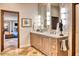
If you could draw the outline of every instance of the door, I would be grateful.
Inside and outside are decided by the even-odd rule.
[[[1,53],[4,49],[11,48],[13,49],[14,48],[19,48],[19,12],[11,11],[1,10],[1,26],[2,24],[1,29],[1,35],[2,33],[1,40]]]
[[[77,55],[75,56],[79,55],[79,45],[78,47],[79,43],[79,4],[77,3],[73,4],[72,5],[72,55],[74,56]]]
[[[75,9],[76,15],[76,55],[78,55],[79,57],[79,4],[76,5],[76,11]]]

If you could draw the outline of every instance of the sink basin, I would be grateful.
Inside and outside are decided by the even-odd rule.
[[[56,34],[55,30],[54,32],[50,32],[50,34]]]

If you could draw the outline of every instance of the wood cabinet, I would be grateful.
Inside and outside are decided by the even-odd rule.
[[[30,35],[31,41],[31,45],[37,48],[37,49],[40,48],[41,48],[41,37],[37,36],[39,35],[32,34]]]
[[[50,45],[50,41],[48,37],[44,36],[42,36],[42,41],[41,39],[42,44],[42,48],[41,46],[43,52],[47,55],[50,55],[50,51],[49,53],[50,49],[49,47]]]
[[[64,38],[60,39],[54,38],[42,35],[34,33],[30,33],[31,42],[31,46],[32,46],[39,50],[46,55],[53,56],[67,56],[68,55],[68,51],[64,51],[66,52],[60,50],[60,46],[61,40]]]

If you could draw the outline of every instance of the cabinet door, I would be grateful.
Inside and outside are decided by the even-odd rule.
[[[44,36],[42,40],[42,45],[43,43],[42,47],[43,49],[42,48],[43,52],[47,55],[50,55],[50,41],[49,37]]]
[[[31,45],[38,49],[42,48],[41,47],[41,36],[37,34],[31,34]]]
[[[75,52],[76,56],[79,56],[79,4],[78,4],[74,7],[76,7],[75,10],[76,13],[74,14],[76,14],[75,19],[75,27],[76,25],[75,30],[76,28],[75,32],[76,30],[75,36],[76,34],[75,40],[76,38],[75,45]],[[74,42],[73,41],[73,43],[74,43]]]
[[[31,41],[30,39],[31,42],[31,46],[34,46],[35,42],[34,40],[34,36],[31,32],[30,37]]]
[[[52,38],[51,39],[51,45],[50,43],[51,47],[51,55],[56,56],[57,54],[57,41],[56,40],[58,39]]]
[[[32,47],[33,45],[33,35],[34,34],[30,33],[30,41]]]
[[[40,46],[41,43],[40,39],[41,41],[41,36],[39,35],[35,35],[35,42],[36,40],[35,45],[37,49],[40,49],[41,48],[41,44]]]
[[[41,35],[39,35],[38,40],[38,46],[40,51],[41,49],[41,44],[42,46],[41,42],[42,38]]]

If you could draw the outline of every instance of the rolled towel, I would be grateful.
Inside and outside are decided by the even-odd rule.
[[[68,49],[68,41],[66,40],[62,40],[61,43],[61,50],[63,51],[67,51]]]

